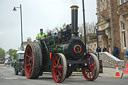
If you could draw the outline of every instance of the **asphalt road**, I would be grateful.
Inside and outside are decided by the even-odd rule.
[[[123,79],[112,77],[99,77],[94,81],[88,81],[83,78],[83,76],[72,76],[68,78],[62,83],[55,83],[50,74],[45,74],[42,76],[38,78],[40,79],[26,79],[26,77],[24,76],[19,75],[21,74],[17,75],[14,75],[14,71],[12,67],[4,67],[4,66],[0,64],[0,85],[128,85],[128,77],[123,77]]]

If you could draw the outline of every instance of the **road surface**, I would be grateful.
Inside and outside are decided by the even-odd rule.
[[[3,64],[0,64],[0,85],[128,85],[128,78],[127,76],[123,77],[123,79],[112,77],[106,77],[100,76],[94,81],[88,81],[83,78],[83,76],[72,76],[68,78],[62,83],[55,83],[53,79],[52,78],[51,74],[43,74],[43,76],[40,76],[39,79],[28,79],[24,76],[19,75],[21,74],[17,75],[14,75],[14,70],[13,68],[9,66],[7,67],[3,66]]]

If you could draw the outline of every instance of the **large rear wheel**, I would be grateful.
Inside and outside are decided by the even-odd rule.
[[[88,66],[87,67],[83,67],[82,70],[83,75],[86,80],[92,81],[96,79],[98,77],[99,73],[99,62],[97,58],[94,54],[90,53],[85,55],[84,55],[83,59],[86,60],[90,61],[89,62]]]
[[[59,53],[55,54],[55,55],[52,59],[51,71],[52,75],[52,76],[55,82],[60,83],[64,81],[66,76],[67,68],[67,64],[66,59],[64,55],[60,53]]]
[[[42,49],[38,48],[40,47],[36,45],[39,45],[36,43],[31,43],[27,45],[26,48],[24,58],[24,69],[26,77],[30,79],[35,79],[39,77],[40,73],[40,57],[38,52]]]

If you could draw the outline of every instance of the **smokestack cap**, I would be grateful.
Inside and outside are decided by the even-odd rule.
[[[74,5],[70,7],[72,10],[78,10],[79,7],[76,5]]]

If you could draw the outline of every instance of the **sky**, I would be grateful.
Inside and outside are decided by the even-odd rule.
[[[35,40],[36,35],[39,33],[40,28],[43,28],[44,32],[47,32],[48,29],[53,29],[57,27],[62,27],[62,26],[64,23],[69,24],[71,23],[71,11],[70,7],[73,5],[75,5],[79,6],[78,15],[78,23],[79,25],[83,23],[82,6],[82,0],[0,0],[0,47],[7,51],[11,48],[13,49],[17,49],[20,47],[21,43],[21,24],[20,13],[20,9],[17,9],[17,11],[13,11],[14,6],[17,7],[19,7],[21,3],[22,7],[22,14],[23,32],[23,41],[27,41],[27,37],[31,37],[32,41]],[[96,0],[84,0],[85,2],[85,20],[90,23],[93,22],[97,22],[96,9]]]

